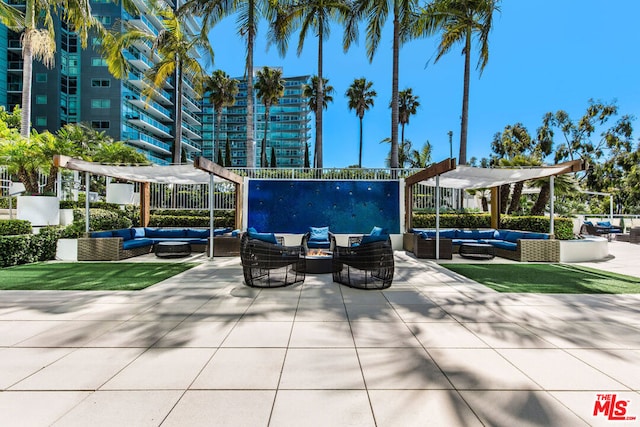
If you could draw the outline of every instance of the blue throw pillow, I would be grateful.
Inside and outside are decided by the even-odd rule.
[[[259,233],[254,231],[248,230],[249,237],[253,239],[260,240],[269,243],[278,244],[278,242],[276,238],[274,233]]]
[[[374,226],[371,232],[370,233],[371,236],[375,236],[388,235],[388,229],[375,226]]]
[[[93,232],[91,233],[91,237],[96,238],[100,238],[113,237],[113,236],[111,231],[99,231],[97,232]]]
[[[608,221],[600,221],[602,222],[597,222],[597,225],[603,227],[611,227],[611,223]]]
[[[185,232],[185,236],[189,238],[208,238],[210,233],[208,229],[186,229]]]
[[[145,228],[143,227],[134,227],[136,228],[132,228],[133,232],[133,238],[141,238],[145,237]]]
[[[329,227],[327,226],[325,227],[310,227],[309,229],[310,235],[309,240],[319,242],[317,241],[324,242],[325,242],[329,240]]]
[[[589,226],[593,226],[593,225],[592,221],[585,221],[584,224]]]
[[[122,237],[124,241],[130,240],[133,238],[134,232],[132,229],[120,229],[118,230],[113,230],[112,232],[112,236],[115,237]]]
[[[241,230],[237,229],[231,232],[231,236],[234,237],[239,237],[237,236],[241,235]]]
[[[364,245],[364,244],[382,241],[386,241],[390,238],[388,234],[383,234],[385,235],[364,235],[361,240],[360,245]]]

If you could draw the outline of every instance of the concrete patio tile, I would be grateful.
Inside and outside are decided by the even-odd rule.
[[[566,350],[570,354],[609,376],[633,390],[640,390],[640,350],[613,350],[591,349]],[[640,416],[640,410],[638,415]]]
[[[395,311],[404,322],[455,322],[454,318],[450,316],[436,304],[394,304],[391,305]]]
[[[349,322],[296,322],[293,327],[291,338],[289,345],[290,348],[303,347],[309,348],[320,347],[347,347],[352,348],[355,346]]]
[[[144,351],[140,349],[119,349],[103,348],[97,349],[85,348],[76,350],[42,369],[11,387],[10,390],[95,390],[105,383],[122,369],[137,358]]]
[[[394,427],[398,426],[407,427],[440,426],[455,427],[483,426],[482,424],[455,390],[371,390],[369,394],[376,422],[376,427]]]
[[[281,390],[277,393],[269,427],[298,427],[302,426],[309,427],[345,426],[356,427],[372,427],[376,426],[372,413],[366,391],[362,390]]]
[[[582,418],[588,425],[596,427],[602,427],[621,426],[626,427],[637,426],[640,419],[640,394],[629,392],[615,392],[603,390],[595,390],[593,391],[553,391],[549,393],[556,398],[576,414]],[[606,397],[597,395],[615,395],[615,401],[619,403],[623,401],[626,403],[623,407],[618,407],[617,412],[605,413],[604,407],[606,401],[602,401],[600,409],[596,410],[596,401],[600,401]],[[614,417],[619,416],[625,419],[609,419],[609,414]],[[632,419],[626,419],[628,417]]]
[[[349,321],[354,322],[370,321],[381,322],[400,322],[401,318],[397,314],[392,305],[387,302],[383,304],[362,304],[346,303],[345,305]]]
[[[236,322],[206,322],[190,321],[188,320],[181,323],[155,343],[153,347],[218,347],[228,335],[234,326]]]
[[[205,301],[189,302],[176,302],[172,303],[167,301],[153,306],[147,310],[134,316],[131,320],[142,321],[173,320],[182,321],[201,308]]]
[[[301,300],[296,313],[295,321],[298,322],[316,321],[327,322],[345,322],[348,320],[346,310],[344,305],[342,302],[336,303],[328,303],[321,301],[311,299],[305,300]]]
[[[293,285],[295,286],[289,286],[278,288],[267,288],[261,289],[259,294],[255,296],[254,303],[286,303],[292,306],[296,306],[299,299],[302,287]]]
[[[338,285],[333,286],[329,285],[317,286],[306,286],[306,283],[300,294],[300,302],[307,300],[313,300],[331,304],[343,303],[343,295]]]
[[[94,339],[86,343],[83,347],[132,347],[147,348],[151,346],[179,324],[178,320],[169,321],[160,320],[155,322],[149,321],[135,321],[131,320],[120,324]]]
[[[166,349],[149,349],[100,388],[104,390],[132,390],[155,389],[187,389],[214,353],[215,349],[177,349],[170,348]]]
[[[366,385],[368,390],[383,389],[453,389],[452,385],[424,349],[420,348],[359,348],[358,353]]]
[[[261,303],[255,302],[248,308],[240,319],[241,322],[252,321],[262,322],[263,321],[270,321],[293,322],[297,308],[297,298],[294,302],[271,302]]]
[[[542,388],[512,365],[493,349],[481,349],[444,348],[428,350],[430,355],[457,390],[537,390]]]
[[[635,327],[626,324],[622,324],[615,322],[609,323],[597,322],[555,321],[537,325],[527,326],[531,331],[560,348],[597,348],[620,349],[640,349],[640,335]]]
[[[182,391],[172,390],[157,390],[145,391],[98,391],[93,393],[72,410],[52,425],[58,427],[86,427],[90,421],[92,427],[128,426],[145,427],[155,427],[159,425],[181,396]]]
[[[91,394],[90,392],[68,391],[45,392],[41,391],[33,392],[26,392],[19,391],[15,392],[6,392],[0,393],[0,412],[2,420],[2,424],[8,426],[48,426],[54,421],[58,419],[85,399]]]
[[[19,343],[15,346],[24,347],[81,347],[96,338],[123,323],[119,321],[96,321],[68,321],[60,322],[52,329],[41,333]]]
[[[13,346],[20,342],[39,334],[60,324],[58,321],[0,321],[0,346],[5,347]]]
[[[492,310],[487,304],[479,303],[468,303],[442,304],[439,306],[442,309],[453,318],[460,322],[505,322],[506,320],[504,316]]]
[[[435,323],[407,323],[407,325],[417,338],[418,341],[428,350],[432,348],[443,348],[447,347],[454,348],[488,348],[487,344],[481,340],[473,333],[462,325],[458,323],[437,322]]]
[[[420,343],[406,325],[402,322],[389,322],[371,321],[369,322],[353,322],[351,325],[356,346],[360,348],[365,347],[421,347]]]
[[[128,304],[120,303],[116,304],[112,303],[94,303],[80,310],[74,320],[110,320],[115,321],[120,320],[122,321],[127,320],[149,309],[149,305],[143,303],[137,304]]]
[[[364,389],[364,383],[356,351],[352,349],[288,349],[279,386],[279,390],[288,389],[330,389],[334,390],[343,389]]]
[[[461,395],[486,426],[509,427],[516,426],[520,427],[573,426],[586,426],[586,423],[545,391],[522,391],[514,390],[500,391],[490,390],[476,391],[462,390]]]
[[[562,350],[552,349],[498,349],[497,351],[514,365],[546,390],[628,390],[628,388],[604,374]]]
[[[365,305],[375,305],[388,306],[389,304],[383,293],[380,291],[371,290],[369,291],[344,287],[342,289],[343,299],[346,305],[354,304]]]
[[[394,304],[421,304],[434,305],[434,302],[419,292],[414,290],[390,290],[388,291],[384,291],[382,292],[385,297],[389,303]]]
[[[162,424],[163,427],[181,427],[185,426],[194,427],[215,427],[219,426],[250,427],[268,426],[269,418],[275,395],[275,391],[231,390],[209,391],[189,390],[184,395]]]
[[[0,390],[4,390],[21,380],[30,376],[59,359],[70,353],[74,349],[52,348],[0,348]]]
[[[234,328],[223,342],[221,347],[287,347],[289,340],[293,322],[238,322]]]
[[[277,389],[284,361],[286,349],[282,348],[222,348],[217,351],[198,376],[192,385],[190,389],[233,389],[256,390]]]
[[[555,348],[555,346],[539,337],[524,327],[514,323],[464,323],[463,325],[483,341],[493,348]]]
[[[254,300],[250,298],[230,298],[225,296],[221,299],[213,299],[203,305],[194,312],[186,319],[189,321],[198,321],[229,322],[239,320]]]

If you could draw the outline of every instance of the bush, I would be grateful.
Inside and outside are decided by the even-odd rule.
[[[150,215],[149,227],[209,227],[209,216],[184,216],[162,215]],[[226,217],[214,217],[214,227],[234,227],[234,219]]]
[[[117,204],[102,202],[92,202],[90,205],[90,210],[99,209],[118,213],[118,215],[123,216],[129,219],[133,226],[140,226],[140,210],[138,206],[131,205],[127,205],[123,207]],[[85,206],[84,202],[66,200],[60,202],[60,209],[80,209],[84,214]]]
[[[491,226],[491,216],[488,214],[440,214],[440,227],[445,228],[465,228],[469,229],[490,228]],[[434,228],[436,223],[436,214],[415,213],[413,217],[413,226],[416,228]]]
[[[115,210],[108,210],[96,208],[90,210],[90,216],[89,227],[90,231],[111,230],[131,227],[133,225],[131,220],[126,216],[124,212],[119,209]],[[74,222],[63,230],[63,237],[68,238],[75,238],[83,236],[85,232],[85,211],[82,209],[74,209]]]
[[[30,222],[26,220],[8,219],[10,220],[0,220],[0,236],[28,234],[32,234],[32,227]]]
[[[5,236],[0,236],[0,267],[5,267],[20,264],[49,260],[54,258],[56,253],[57,240],[61,235],[62,229],[59,227],[43,227],[38,234],[31,234],[31,229],[28,234]]]

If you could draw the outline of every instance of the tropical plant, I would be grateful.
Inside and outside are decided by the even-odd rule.
[[[317,77],[314,82],[316,103],[314,110],[315,116],[315,162],[317,168],[323,168],[323,109],[326,105],[323,99],[326,91],[324,87],[326,80],[323,75],[323,46],[325,38],[329,38],[331,21],[345,22],[351,13],[351,5],[349,0],[287,0],[283,1],[272,1],[277,8],[276,16],[272,24],[271,38],[278,45],[280,53],[283,57],[287,50],[290,34],[297,29],[300,28],[297,52],[300,56],[309,31],[318,39],[318,54]],[[345,38],[353,38],[353,33],[345,32]]]
[[[314,75],[311,78],[311,84],[305,84],[303,88],[303,96],[308,99],[308,103],[309,107],[315,114],[318,103],[319,98],[317,90],[318,86],[317,83],[318,77]],[[323,86],[323,95],[322,100],[323,106],[323,110],[327,110],[329,102],[333,102],[333,95],[335,91],[334,87],[328,84],[328,79],[324,78],[322,88]]]
[[[246,62],[247,89],[246,122],[246,148],[247,168],[255,167],[255,156],[254,121],[253,113],[254,105],[254,84],[253,80],[254,72],[254,44],[257,33],[259,20],[263,17],[270,21],[274,11],[274,0],[188,0],[178,9],[178,14],[192,14],[201,17],[201,36],[207,37],[213,25],[226,16],[237,13],[238,34],[246,40]]]
[[[470,64],[473,36],[477,35],[480,53],[477,67],[481,74],[488,62],[489,56],[489,45],[488,41],[493,21],[493,14],[500,11],[500,0],[435,0],[421,9],[413,23],[411,33],[416,37],[432,35],[441,30],[441,37],[437,55],[433,62],[437,61],[459,43],[463,44],[462,53],[465,59],[462,111],[461,122],[459,164],[466,164],[467,160],[468,111],[469,101]]]
[[[21,123],[21,111],[20,107],[16,105],[11,113],[7,111],[4,106],[0,106],[0,121],[4,122],[7,126],[7,127],[11,128],[20,129]]]
[[[116,78],[121,79],[128,75],[130,66],[125,56],[129,48],[139,41],[152,43],[152,47],[149,51],[150,57],[156,53],[160,56],[160,60],[147,70],[144,75],[151,84],[141,92],[150,99],[171,80],[175,83],[175,120],[174,141],[172,149],[172,162],[179,165],[182,161],[182,98],[185,79],[194,82],[196,93],[202,93],[201,86],[204,79],[204,70],[199,60],[213,58],[213,53],[207,37],[202,34],[198,36],[189,33],[184,22],[189,17],[178,15],[166,4],[154,5],[155,13],[161,17],[164,27],[157,35],[148,30],[141,30],[130,22],[124,22],[122,26],[114,25],[114,31],[105,34],[102,50],[105,55],[109,70]]]
[[[203,88],[205,93],[209,93],[209,100],[213,105],[216,118],[215,134],[214,141],[213,153],[220,152],[220,142],[219,140],[223,107],[234,106],[239,89],[238,87],[239,83],[237,80],[230,78],[228,74],[222,70],[215,70],[206,80]],[[224,162],[218,154],[217,162],[221,164]]]
[[[411,168],[425,168],[431,164],[432,160],[432,144],[427,140],[420,151],[416,150],[411,150],[408,160]]]
[[[345,96],[348,98],[348,106],[349,110],[354,110],[359,119],[360,132],[359,135],[359,156],[358,167],[362,167],[363,128],[363,118],[366,111],[374,105],[374,100],[377,95],[376,91],[372,89],[373,83],[363,77],[361,78],[355,79],[346,92]],[[392,150],[392,157],[391,161],[393,162],[393,147]]]
[[[61,21],[66,22],[69,30],[77,33],[82,47],[85,49],[89,30],[100,25],[91,12],[91,8],[88,0],[27,0],[23,2],[0,2],[0,21],[10,29],[21,33],[23,64],[22,101],[22,115],[20,133],[23,138],[29,139],[31,128],[31,105],[33,61],[40,61],[49,68],[53,68],[56,48],[56,35],[54,29],[54,17],[58,17]]]
[[[137,150],[121,141],[112,141],[112,142],[100,145],[92,156],[91,161],[108,164],[148,164],[149,162],[144,154],[137,151]]]
[[[404,142],[405,129],[405,125],[409,124],[410,116],[417,114],[417,109],[420,105],[420,102],[418,100],[419,96],[413,95],[412,88],[408,88],[399,92],[399,104],[398,108],[399,112],[399,123],[401,126],[401,142]]]
[[[367,21],[366,38],[367,55],[370,62],[372,61],[381,39],[383,26],[391,11],[393,15],[392,80],[391,109],[391,168],[399,167],[398,152],[399,97],[398,83],[399,79],[399,53],[401,44],[408,40],[411,35],[410,31],[413,14],[417,5],[417,0],[356,0],[352,19],[356,22],[366,16]],[[348,25],[348,33],[357,32],[356,24]],[[350,41],[345,39],[345,48],[349,47]]]
[[[284,80],[282,77],[282,69],[265,67],[257,72],[257,77],[255,86],[258,97],[265,106],[264,132],[264,136],[261,147],[261,167],[267,167],[266,143],[270,118],[270,109],[272,105],[278,104],[279,100],[284,94]]]

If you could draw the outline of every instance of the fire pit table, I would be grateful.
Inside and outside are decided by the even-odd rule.
[[[333,257],[332,252],[327,251],[315,249],[311,250],[306,254],[305,259],[304,267],[305,273],[316,274],[325,274],[333,272],[332,261]]]
[[[189,256],[191,253],[191,247],[189,243],[180,241],[173,242],[169,241],[165,241],[163,242],[158,242],[155,246],[155,255],[158,257],[180,257]]]

